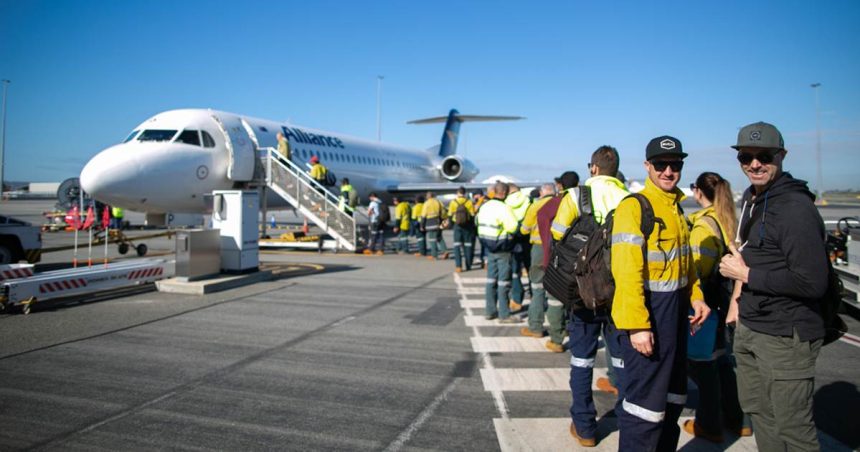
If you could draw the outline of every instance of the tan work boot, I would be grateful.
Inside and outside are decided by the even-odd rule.
[[[619,392],[616,387],[612,385],[609,379],[605,377],[600,377],[596,380],[595,385],[599,391],[611,393],[617,396]]]
[[[563,345],[561,344],[556,344],[550,340],[546,342],[545,347],[552,352],[557,353],[562,353],[565,351]]]
[[[372,253],[373,252],[369,249],[364,249],[363,252],[364,255],[371,255]]]
[[[513,312],[517,312],[521,310],[523,305],[513,300],[509,300],[509,307],[512,313]]]
[[[522,327],[520,331],[521,335],[529,337],[540,338],[544,337],[543,336],[543,331],[539,332],[536,332],[531,330],[527,327]]]
[[[696,424],[694,419],[688,419],[683,423],[682,428],[685,432],[695,437],[701,438],[715,443],[723,443],[723,438],[721,434],[717,435],[712,434],[707,432],[702,429]]]
[[[573,423],[571,423],[569,429],[570,434],[577,440],[582,447],[596,447],[596,438],[583,438],[579,436]]]

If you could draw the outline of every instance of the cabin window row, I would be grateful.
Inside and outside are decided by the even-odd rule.
[[[298,149],[297,154],[302,160],[306,160],[315,155],[322,160],[323,163],[330,162],[340,162],[371,165],[399,167],[416,169],[421,166],[411,163],[388,159],[350,154],[346,154],[324,151],[317,151],[302,149]]]

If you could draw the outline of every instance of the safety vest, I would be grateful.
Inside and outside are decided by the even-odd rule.
[[[421,216],[423,218],[426,230],[436,230],[441,228],[441,223],[445,216],[445,211],[442,203],[435,198],[431,198],[426,200],[423,206]]]
[[[339,209],[345,212],[350,212],[354,211],[353,206],[349,205],[349,195],[354,189],[351,184],[341,185],[340,192],[340,198],[338,204]]]
[[[124,211],[122,208],[118,207],[112,207],[111,210],[111,214],[113,218],[121,219],[124,215]]]
[[[447,216],[453,220],[458,205],[463,204],[470,218],[474,218],[476,212],[475,208],[470,200],[462,196],[458,195],[448,206]]]
[[[518,222],[509,206],[497,199],[493,199],[482,205],[476,217],[476,221],[478,228],[478,236],[481,241],[482,245],[487,247],[490,252],[509,251],[512,246],[512,236],[516,231],[518,226]]]
[[[725,243],[729,243],[729,239],[725,234],[725,228],[718,222],[713,205],[689,215],[689,220],[692,225],[690,236],[690,246],[694,262],[700,281],[705,281],[711,276],[712,272],[717,271],[719,260],[725,252]],[[715,225],[719,231],[714,228]]]
[[[287,160],[291,160],[291,153],[288,140],[285,138],[278,141],[278,152]]]
[[[611,257],[611,269],[616,285],[611,314],[618,329],[651,329],[650,316],[645,304],[645,292],[664,293],[683,291],[690,295],[690,300],[704,300],[694,263],[690,243],[690,231],[679,205],[684,196],[680,189],[665,193],[647,178],[645,187],[641,192],[650,202],[654,212],[656,224],[650,237],[643,237],[640,227],[641,212],[638,200],[627,197],[615,210],[612,234]],[[643,261],[643,243],[647,257],[647,262]]]
[[[310,176],[322,185],[324,183],[327,170],[325,166],[324,167],[321,163],[317,163],[312,166],[310,173]]]
[[[423,205],[424,203],[417,202],[413,205],[411,215],[412,216],[412,220],[417,221],[421,218],[423,211]]]
[[[538,212],[554,195],[546,195],[533,202],[529,207],[523,220],[519,231],[524,235],[529,235],[530,243],[535,244],[541,244],[542,241],[538,223]]]

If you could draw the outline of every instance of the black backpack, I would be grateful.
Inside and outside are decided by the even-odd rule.
[[[453,216],[453,221],[455,225],[461,226],[465,226],[471,223],[471,217],[466,207],[465,208],[466,201],[460,202],[456,199],[453,202],[457,203]]]
[[[379,211],[377,219],[377,223],[384,225],[388,223],[391,219],[389,208],[388,206],[381,202],[379,202]]]
[[[576,220],[566,231],[561,239],[553,244],[551,253],[545,272],[543,284],[546,291],[561,302],[569,310],[571,306],[578,306],[581,302],[574,272],[579,251],[584,247],[587,240],[599,226],[594,217],[589,186],[584,186],[579,188],[578,202],[579,216]]]
[[[578,252],[574,271],[576,283],[578,287],[578,306],[593,310],[603,307],[610,308],[615,290],[615,284],[611,269],[611,256],[612,232],[614,221],[614,209],[607,217],[603,225],[596,228]],[[640,229],[645,239],[642,246],[644,263],[647,262],[647,240],[653,230],[656,221],[652,205],[643,194],[636,193],[628,195],[625,199],[632,197],[639,201],[641,212]]]

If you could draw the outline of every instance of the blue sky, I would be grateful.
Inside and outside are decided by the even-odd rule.
[[[420,148],[439,144],[441,125],[405,125],[408,120],[443,114],[453,107],[467,114],[523,115],[526,121],[506,123],[466,123],[461,130],[460,152],[477,163],[484,177],[504,173],[526,180],[546,180],[569,168],[583,175],[591,152],[602,143],[618,147],[627,177],[643,178],[644,145],[653,137],[667,133],[681,139],[689,156],[683,180],[686,185],[705,169],[720,172],[738,188],[747,185],[729,148],[742,125],[763,119],[780,127],[789,152],[785,167],[796,176],[815,183],[815,98],[811,83],[820,82],[824,189],[860,188],[860,1],[703,2],[527,2],[177,1],[70,1],[0,0],[0,78],[9,79],[5,179],[55,182],[77,175],[88,159],[102,149],[123,139],[134,126],[162,110],[191,107],[212,108],[376,139],[376,76],[384,75],[382,95],[382,141]]]

